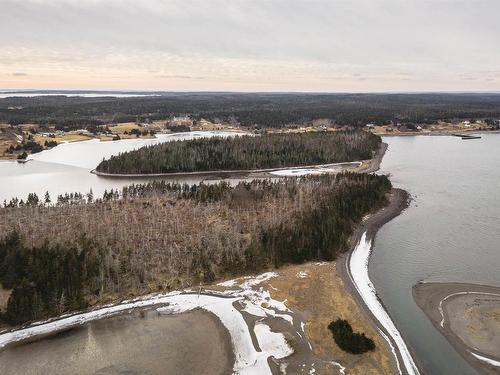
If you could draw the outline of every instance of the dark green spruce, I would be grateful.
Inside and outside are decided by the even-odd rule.
[[[127,187],[120,193],[116,191],[106,192],[104,199],[72,194],[58,197],[57,202],[52,203],[47,193],[43,200],[31,193],[24,204],[14,200],[0,209],[0,218],[5,222],[3,235],[0,239],[0,282],[2,287],[12,291],[3,319],[10,324],[16,325],[81,309],[92,303],[104,302],[109,296],[124,297],[131,293],[144,294],[154,291],[151,286],[169,277],[183,281],[182,286],[197,285],[201,282],[209,283],[224,277],[233,277],[279,267],[285,264],[311,261],[334,260],[340,254],[348,250],[348,239],[364,215],[385,205],[392,185],[387,177],[368,174],[344,173],[340,174],[243,182],[233,187],[226,183],[189,185],[173,184],[161,181]],[[175,215],[164,233],[153,225],[148,229],[128,219],[134,217],[155,220],[160,218],[162,207],[179,207],[180,213],[190,212],[193,221],[202,220],[206,213],[222,222],[228,214],[234,226],[242,225],[242,218],[249,215],[265,218],[266,206],[283,204],[291,209],[249,228],[243,227],[226,239],[226,232],[218,232],[218,241],[213,241],[214,229],[210,226],[197,226],[197,238],[181,249],[182,260],[163,243],[168,243],[169,228],[175,229],[178,238],[185,241],[193,235],[191,227],[180,222],[175,226]],[[61,224],[60,218],[69,215],[81,225],[60,228],[67,231],[64,243],[57,238],[42,236],[48,229]],[[98,230],[105,227],[119,228],[131,247],[142,250],[136,253],[124,249],[116,240],[115,231]],[[18,223],[27,221],[38,223],[35,232]],[[356,351],[366,340],[353,338],[354,345],[351,349]],[[118,211],[128,214],[115,216],[109,214]],[[144,238],[149,235],[148,247],[144,247]],[[39,235],[44,240],[31,242]],[[298,201],[303,203],[295,205],[288,203]],[[81,232],[82,227],[87,229],[86,233]]]
[[[338,319],[331,322],[328,327],[331,332],[336,343],[342,350],[354,354],[361,354],[375,349],[375,342],[370,338],[366,337],[364,333],[360,333],[354,332],[351,326],[347,320]]]
[[[325,132],[274,134],[265,134],[261,136],[243,136],[227,138],[214,137],[185,141],[173,141],[146,147],[114,156],[107,160],[103,160],[97,167],[97,171],[105,173],[118,174],[150,174],[184,172],[233,170],[249,170],[314,165],[370,159],[381,144],[381,138],[365,131],[340,131],[338,132]]]

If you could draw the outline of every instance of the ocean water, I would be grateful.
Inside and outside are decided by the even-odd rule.
[[[466,282],[500,286],[500,134],[486,134],[479,140],[464,140],[454,137],[385,137],[389,147],[382,163],[380,173],[390,174],[393,184],[410,192],[413,198],[411,205],[403,214],[381,228],[377,235],[369,267],[370,276],[384,305],[411,348],[417,362],[426,374],[451,374],[455,375],[477,374],[433,326],[412,299],[411,287],[420,281]]]

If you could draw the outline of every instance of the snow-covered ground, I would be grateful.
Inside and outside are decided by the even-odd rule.
[[[404,366],[408,374],[413,375],[418,375],[419,371],[400,333],[397,329],[390,317],[380,302],[377,296],[376,291],[369,277],[368,270],[368,263],[371,251],[372,245],[371,241],[366,238],[366,231],[362,236],[358,244],[351,255],[348,266],[351,278],[355,287],[365,303],[374,316],[385,329],[395,343],[402,359]],[[381,331],[382,335],[389,343],[394,351],[393,345],[387,336]],[[402,373],[399,362],[398,363],[399,372]]]
[[[211,294],[198,294],[193,291],[186,293],[175,292],[147,297],[130,301],[126,301],[117,305],[109,305],[94,311],[64,316],[56,320],[39,322],[26,328],[0,334],[0,349],[8,344],[32,337],[48,334],[86,323],[90,321],[112,316],[132,309],[158,306],[157,311],[164,314],[175,314],[201,308],[216,315],[229,332],[235,354],[234,374],[251,375],[272,374],[267,361],[270,356],[279,359],[290,356],[293,352],[282,333],[272,332],[269,326],[261,321],[255,323],[254,331],[260,350],[256,349],[253,343],[249,327],[235,305],[239,303],[243,311],[260,318],[270,316],[283,319],[293,325],[293,318],[292,313],[283,302],[272,299],[267,291],[262,288],[255,289],[259,284],[277,275],[269,272],[255,277],[246,277],[242,283],[233,280],[220,284],[234,286],[235,290],[228,290]]]
[[[301,168],[299,167],[295,168],[283,169],[275,171],[269,172],[272,174],[278,176],[302,176],[315,174],[332,173],[337,173],[342,171],[345,166],[359,166],[363,163],[359,162],[353,163],[340,163],[324,165],[320,165],[312,167],[307,167]]]

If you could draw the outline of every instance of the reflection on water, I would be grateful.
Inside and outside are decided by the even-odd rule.
[[[109,178],[99,177],[90,173],[99,163],[104,158],[108,158],[112,155],[150,145],[175,140],[180,140],[214,136],[231,136],[244,133],[226,132],[196,132],[172,134],[160,134],[154,139],[137,139],[102,142],[95,140],[73,143],[62,144],[52,149],[30,156],[33,160],[23,164],[12,161],[0,161],[0,202],[16,197],[24,200],[29,193],[34,192],[42,197],[48,190],[54,202],[57,195],[72,192],[88,193],[91,189],[96,197],[102,196],[104,190],[116,189],[134,183],[142,183],[156,179],[160,179],[190,183],[198,183],[203,179],[199,177],[147,178]]]
[[[128,139],[117,141],[100,141],[96,139],[78,142],[61,144],[51,149],[30,156],[29,158],[34,160],[69,165],[82,168],[93,169],[105,158],[124,152],[131,151],[143,147],[176,140],[189,140],[206,137],[212,137],[217,136],[224,137],[245,134],[236,132],[220,131],[207,132],[201,131],[193,131],[193,132],[166,134],[158,134],[153,138],[146,138]]]
[[[34,342],[8,347],[0,353],[0,374],[5,375],[28,375],[49,374],[53,375],[80,374],[174,374],[227,374],[232,368],[234,360],[231,356],[230,336],[217,318],[200,310],[172,316],[160,315],[154,311],[129,314],[92,322],[86,325]]]
[[[477,374],[474,370],[463,360],[432,325],[412,300],[411,287],[420,280],[481,283],[500,286],[498,267],[500,263],[500,200],[497,195],[500,184],[500,134],[488,134],[478,141],[466,141],[453,137],[388,137],[384,140],[390,145],[381,167],[383,172],[390,172],[392,183],[407,190],[412,194],[414,201],[405,213],[387,224],[379,231],[370,263],[370,275],[379,294],[396,324],[415,351],[417,360],[427,374]]]

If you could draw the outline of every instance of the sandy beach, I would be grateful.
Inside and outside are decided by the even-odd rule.
[[[417,304],[436,327],[462,356],[466,360],[480,372],[488,374],[500,374],[500,287],[460,283],[419,283],[413,287],[413,296]]]

